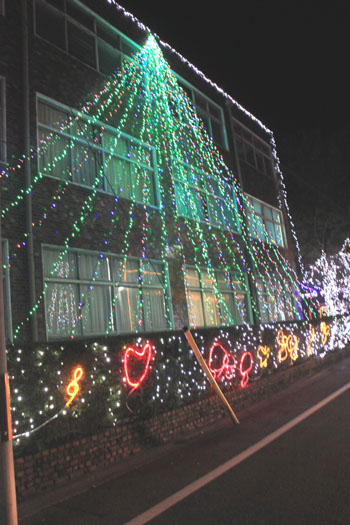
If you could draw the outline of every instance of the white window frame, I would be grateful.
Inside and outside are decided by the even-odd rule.
[[[4,77],[0,76],[0,163],[6,163],[7,150],[6,129],[6,81]]]
[[[254,219],[257,223],[257,225],[262,224],[265,226],[266,233],[265,231],[262,237],[259,234],[257,227],[255,232],[250,226],[249,228],[249,233],[255,237],[265,242],[271,243],[276,245],[282,248],[286,248],[287,246],[285,227],[282,211],[277,208],[259,199],[248,194],[246,196],[252,209],[254,210]],[[274,220],[264,214],[265,207],[270,210],[273,218],[273,212],[278,215],[279,221]],[[257,212],[254,207],[254,200],[260,205],[262,210],[262,214]],[[282,244],[278,243],[276,239],[279,236],[276,234],[276,230],[277,226],[280,230]],[[274,236],[271,235],[268,224],[273,225]],[[251,212],[247,215],[251,216]]]
[[[132,181],[130,182],[132,194],[128,199],[151,208],[160,209],[160,195],[156,153],[155,148],[127,134],[118,132],[115,128],[99,121],[92,119],[81,117],[81,113],[42,94],[37,94],[37,144],[40,145],[40,129],[47,131],[47,134],[60,135],[66,139],[78,144],[89,147],[89,149],[101,153],[101,162],[100,166],[104,166],[105,157],[116,158],[130,164],[135,164],[148,171],[153,173],[153,178],[154,194],[155,204],[147,203],[136,199],[135,196]],[[92,122],[94,126],[103,128],[110,134],[120,135],[124,139],[147,150],[151,153],[152,166],[147,165],[126,157],[111,152],[101,144],[95,144],[72,134],[69,127],[68,132],[60,130],[49,125],[40,123],[38,119],[40,102],[74,117],[78,114],[84,123]],[[98,190],[110,195],[116,196],[115,192],[111,191],[109,182],[105,172],[102,178],[102,187]],[[91,185],[77,181],[56,176],[51,173],[44,173],[45,176],[67,181],[68,183],[84,187],[91,187]],[[40,173],[40,155],[38,155],[38,170]],[[118,197],[125,198],[121,192]],[[99,165],[97,162],[95,168],[97,171]]]
[[[34,32],[37,37],[41,38],[55,47],[82,63],[106,76],[110,75],[112,72],[108,73],[102,72],[99,65],[99,43],[106,45],[110,52],[116,54],[116,67],[121,65],[124,60],[130,60],[130,53],[125,51],[128,47],[132,48],[133,53],[138,51],[140,47],[125,35],[110,24],[96,13],[77,0],[71,2],[84,13],[90,16],[93,22],[93,29],[89,28],[85,26],[67,13],[67,0],[62,0],[64,4],[64,9],[63,11],[44,0],[35,0],[34,7]],[[39,34],[37,28],[36,11],[38,3],[45,4],[50,9],[64,18],[64,48],[58,46],[53,42],[47,39]],[[68,29],[68,22],[74,25],[94,39],[95,59],[95,67],[82,59],[69,52]],[[119,49],[98,35],[98,24],[105,26],[110,32],[115,34],[120,40],[121,44]]]
[[[58,255],[64,251],[64,248],[54,245],[42,244],[43,280],[44,286],[52,284],[71,285],[77,288],[77,306],[80,303],[84,294],[81,288],[91,286],[109,288],[110,292],[110,312],[112,316],[108,335],[128,333],[150,333],[153,331],[160,331],[160,329],[154,330],[146,329],[146,318],[144,296],[144,291],[152,289],[157,290],[162,290],[164,303],[164,321],[168,322],[168,326],[161,329],[161,331],[166,331],[173,328],[173,315],[170,297],[171,298],[168,266],[166,262],[152,259],[145,259],[134,257],[124,257],[118,254],[93,251],[83,249],[69,248],[68,254],[73,254],[77,259],[81,255],[85,255],[104,258],[108,267],[108,279],[94,279],[80,278],[79,273],[79,262],[77,262],[77,275],[73,278],[60,278],[53,275],[49,277],[45,276],[44,265],[45,250],[56,251]],[[126,331],[119,328],[118,321],[117,309],[118,300],[116,299],[118,290],[128,287],[140,291],[143,300],[142,321],[142,329],[138,330]],[[161,266],[162,270],[163,281],[159,285],[155,284],[143,284],[121,281],[116,281],[113,277],[112,265],[117,261],[122,263],[124,259],[127,261],[137,261],[139,274],[142,274],[143,268],[145,264],[156,265]],[[70,337],[70,333],[66,333],[60,336],[52,336],[49,334],[47,317],[48,315],[48,300],[46,292],[45,294],[45,316],[46,336],[47,340],[55,340],[66,339]],[[90,332],[83,334],[83,323],[81,319],[77,319],[77,325],[78,329],[75,338],[82,338],[106,335],[105,331],[94,333]],[[85,312],[82,310],[81,318]]]

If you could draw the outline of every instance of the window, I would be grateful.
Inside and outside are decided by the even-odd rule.
[[[177,162],[174,177],[174,188],[178,214],[187,218],[209,223],[210,225],[233,232],[239,232],[239,222],[235,195],[233,187],[226,182],[192,167],[190,165]]]
[[[256,284],[258,296],[259,309],[262,323],[274,322],[292,320],[296,318],[294,295],[285,282],[283,283],[277,280],[273,283],[272,280],[265,280],[265,283],[262,279],[258,278],[256,280]]]
[[[43,265],[45,292],[46,323],[48,339],[68,337],[73,334],[79,336],[90,336],[99,334],[124,333],[163,330],[170,328],[171,321],[167,318],[168,295],[167,284],[167,269],[164,264],[157,261],[145,260],[130,257],[125,260],[119,256],[71,249],[63,254],[58,247],[46,246],[43,249]]]
[[[39,168],[44,174],[90,187],[94,185],[108,193],[154,206],[158,205],[159,201],[156,185],[155,160],[155,152],[151,147],[124,134],[118,134],[116,130],[105,125],[93,124],[84,118],[74,119],[76,113],[69,109],[39,97],[38,102],[38,129],[39,141],[45,141],[43,152],[39,156]],[[71,113],[71,125],[66,125]],[[47,140],[49,134],[51,139]]]
[[[6,162],[6,112],[5,107],[6,109],[5,102],[5,79],[0,76],[0,162]]]
[[[215,272],[215,279],[208,274],[207,270],[201,268],[199,272],[194,268],[188,266],[185,278],[188,294],[188,303],[189,321],[191,326],[204,327],[226,325],[241,324],[250,322],[250,311],[248,295],[246,285],[240,278],[230,273],[217,270]]]
[[[5,337],[7,341],[12,341],[12,333],[11,310],[11,302],[10,287],[9,264],[9,260],[8,241],[3,239],[1,243],[2,255],[2,268],[3,290],[4,314],[5,333]]]
[[[235,136],[235,141],[237,148],[237,152],[239,159],[244,161],[261,173],[265,175],[271,175],[274,173],[273,168],[270,145],[261,139],[235,120],[234,120],[233,124]]]
[[[129,59],[130,55],[137,51],[136,45],[97,15],[84,6],[70,0],[36,0],[35,7],[35,30],[36,34],[78,59],[106,75],[112,74],[116,68],[121,67],[124,61]]]
[[[251,196],[247,196],[250,204],[255,213],[249,212],[249,231],[251,235],[263,241],[272,242],[281,247],[286,247],[285,232],[283,218],[281,211]],[[264,231],[264,225],[266,231]]]
[[[182,79],[177,80],[186,93],[195,107],[198,117],[202,120],[209,135],[218,145],[228,150],[227,144],[226,133],[222,109],[216,104]]]

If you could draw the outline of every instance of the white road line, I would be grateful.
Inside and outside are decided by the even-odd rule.
[[[247,449],[200,478],[178,491],[123,525],[142,525],[148,522],[164,512],[179,502],[200,489],[225,473],[269,444],[329,403],[350,388],[350,383],[348,383],[312,407],[290,421],[258,442]]]

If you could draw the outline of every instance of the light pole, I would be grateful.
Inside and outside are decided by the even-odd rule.
[[[3,293],[2,258],[1,217],[0,219],[0,523],[6,525],[17,525],[18,521],[17,516],[16,493],[12,441],[12,428],[10,406],[10,398],[9,381],[7,367],[5,336],[4,310]]]

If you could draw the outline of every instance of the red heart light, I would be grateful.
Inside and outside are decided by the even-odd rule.
[[[125,352],[124,357],[124,365],[125,377],[128,384],[131,387],[135,390],[140,387],[140,386],[145,379],[149,371],[149,367],[152,356],[152,347],[150,343],[145,343],[141,350],[132,347],[128,347]],[[136,371],[133,378],[131,378],[132,368],[136,367]]]

